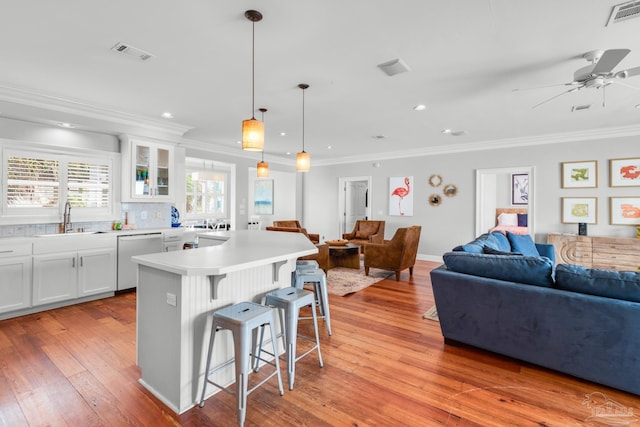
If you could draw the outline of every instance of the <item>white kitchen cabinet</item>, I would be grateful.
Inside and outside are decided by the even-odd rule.
[[[116,251],[113,247],[103,249],[87,250],[78,253],[79,268],[78,271],[78,283],[79,297],[91,295],[106,292],[114,291],[116,282]]]
[[[122,201],[127,202],[152,202],[173,201],[175,189],[174,149],[172,145],[153,142],[135,138],[123,137],[121,146],[123,176],[122,185]]]
[[[33,285],[32,302],[34,306],[70,300],[108,292],[114,292],[116,288],[116,235],[103,234],[85,236],[77,235],[36,238],[33,248]]]
[[[26,308],[31,307],[31,281],[32,259],[32,247],[31,243],[13,243],[13,244],[0,246],[0,313],[3,313]]]
[[[77,252],[64,252],[44,255],[35,255],[33,258],[33,305],[39,305],[67,300],[77,298],[78,294],[77,279]]]

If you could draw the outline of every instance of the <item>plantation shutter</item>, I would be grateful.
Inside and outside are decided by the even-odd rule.
[[[97,163],[70,161],[67,166],[67,198],[73,207],[86,208],[109,208],[111,197],[110,193],[111,171],[110,165],[106,163]]]
[[[59,160],[16,156],[7,156],[7,196],[6,205],[9,209],[16,208],[54,208],[58,206],[59,200],[59,173],[60,165]]]

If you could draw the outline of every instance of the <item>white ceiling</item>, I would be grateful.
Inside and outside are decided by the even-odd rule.
[[[80,127],[111,133],[131,131],[131,123],[143,123],[146,130],[168,129],[178,136],[242,154],[238,144],[242,120],[251,117],[251,22],[244,17],[244,10],[258,9],[265,17],[255,25],[255,108],[267,107],[265,157],[291,159],[301,148],[302,122],[302,94],[297,84],[309,83],[306,93],[305,147],[316,164],[463,149],[478,143],[488,146],[587,138],[603,134],[640,134],[640,76],[614,83],[606,89],[606,108],[602,107],[602,90],[586,89],[564,95],[537,108],[531,106],[566,90],[575,70],[589,64],[581,55],[595,49],[631,48],[631,52],[613,71],[640,66],[640,17],[606,26],[612,7],[622,0],[469,0],[447,1],[423,0],[273,0],[140,0],[132,1],[40,0],[0,1],[0,114],[6,117],[43,121],[71,121]],[[127,43],[156,55],[146,62],[111,52],[110,48],[118,42]],[[376,65],[401,57],[413,71],[388,78]],[[571,112],[573,105],[593,104],[588,111]],[[460,137],[441,133],[444,128],[467,132]],[[166,110],[174,114],[172,121],[159,117]],[[428,107],[422,112],[412,110],[418,103]],[[516,91],[512,90],[558,84],[552,87]]]

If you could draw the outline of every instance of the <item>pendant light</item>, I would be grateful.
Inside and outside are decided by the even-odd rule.
[[[264,123],[254,118],[255,104],[255,22],[261,21],[263,17],[261,13],[255,10],[247,10],[244,15],[248,20],[252,22],[252,115],[251,119],[243,120],[242,125],[242,149],[249,151],[262,151],[264,144]]]
[[[264,162],[264,149],[261,153],[262,155],[262,159],[257,165],[257,177],[261,178],[265,178],[268,177],[268,173],[269,171],[268,167],[268,163]],[[268,110],[265,108],[260,108],[259,111],[261,112],[262,116],[262,121],[264,124],[264,113]]]
[[[302,89],[302,147],[302,151],[297,153],[296,160],[296,170],[299,172],[308,172],[310,169],[310,155],[305,151],[304,140],[305,130],[304,126],[305,122],[305,111],[304,92],[310,85],[302,83],[297,86]]]

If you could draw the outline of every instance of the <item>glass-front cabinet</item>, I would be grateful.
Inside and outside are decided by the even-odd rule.
[[[172,169],[174,152],[172,146],[136,139],[125,139],[123,141],[122,154],[131,159],[129,163],[125,157],[123,164],[125,168],[130,165],[131,174],[123,183],[123,201],[141,201],[145,200],[156,201],[166,200],[171,202],[174,173]]]

